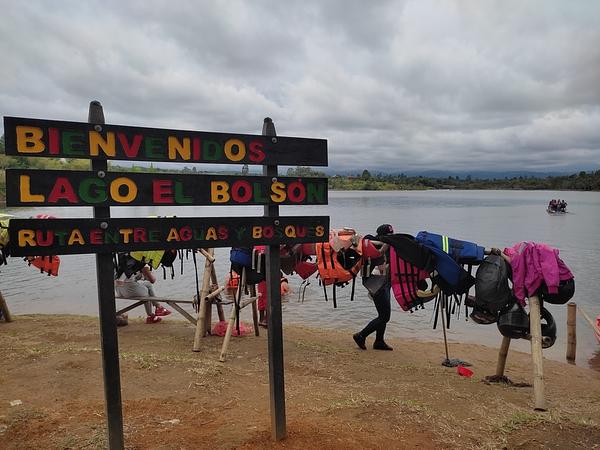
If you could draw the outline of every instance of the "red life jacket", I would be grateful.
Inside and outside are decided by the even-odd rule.
[[[46,273],[50,276],[57,276],[60,264],[60,260],[59,256],[54,255],[50,256],[46,256],[28,257],[26,259],[29,265],[32,265],[40,270],[41,273]]]
[[[411,264],[403,260],[396,252],[394,247],[390,246],[390,275],[392,291],[400,307],[405,311],[411,311],[418,306],[422,306],[425,302],[433,299],[436,295],[436,291],[423,291],[419,289],[419,283],[431,277],[427,271],[419,269]]]

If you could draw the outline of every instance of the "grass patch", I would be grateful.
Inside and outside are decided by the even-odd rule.
[[[407,412],[418,413],[427,413],[428,409],[427,407],[412,399],[404,399],[396,397],[391,397],[380,399],[373,398],[361,393],[357,394],[351,392],[349,396],[343,399],[336,400],[330,403],[325,409],[330,411],[348,408],[381,407],[390,406],[388,407],[400,408]]]
[[[13,359],[21,357],[32,359],[63,353],[71,354],[94,353],[100,353],[101,349],[96,347],[78,346],[70,344],[48,344],[37,342],[35,343],[19,342],[15,339],[11,339],[10,345],[5,343],[1,353],[3,357]]]
[[[13,426],[22,423],[34,420],[43,419],[47,417],[47,414],[37,409],[33,408],[23,407],[22,405],[10,410],[6,421],[8,425]]]
[[[187,365],[188,367],[186,371],[205,376],[212,376],[221,375],[228,368],[213,360],[200,359],[196,356],[181,355],[175,354],[162,354],[142,352],[122,352],[120,356],[122,360],[131,361],[137,364],[138,368],[147,370],[157,368],[164,365],[172,366],[178,364]]]
[[[58,442],[58,447],[63,450],[68,449],[73,449],[80,448],[80,442],[75,436],[69,435],[64,437]]]
[[[499,432],[507,434],[516,431],[526,427],[542,423],[547,421],[545,417],[544,417],[539,414],[531,413],[523,411],[514,411],[509,417],[509,418],[502,423],[499,428]]]
[[[77,448],[89,449],[104,449],[108,448],[107,435],[107,431],[105,426],[93,426],[92,429],[92,435],[83,441]]]
[[[339,354],[348,353],[348,349],[342,349],[336,346],[319,343],[311,341],[301,340],[294,341],[296,346],[300,349],[302,349],[317,353],[334,354]]]
[[[214,362],[210,362],[208,363],[204,363],[200,366],[196,367],[190,367],[186,369],[186,372],[191,373],[198,376],[205,377],[214,377],[223,374],[224,370],[223,364]]]

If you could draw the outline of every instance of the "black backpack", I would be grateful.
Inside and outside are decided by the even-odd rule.
[[[488,255],[479,266],[476,272],[475,293],[475,308],[483,310],[492,314],[496,315],[512,301],[512,293],[509,284],[509,269],[505,260],[500,255]]]
[[[115,279],[120,277],[124,273],[127,278],[138,272],[143,269],[146,264],[143,262],[137,260],[126,253],[118,253],[114,262],[115,268]]]

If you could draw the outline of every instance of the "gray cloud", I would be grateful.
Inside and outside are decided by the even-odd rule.
[[[85,2],[67,1],[2,2],[3,25],[0,29],[0,112],[5,115],[85,121],[88,101],[102,100],[109,123],[249,133],[259,133],[263,116],[274,117],[279,134],[328,138],[331,166],[338,169],[401,171],[425,168],[458,170],[491,169],[574,170],[598,168],[600,159],[600,4],[594,1],[421,1],[227,1],[202,2],[186,1]]]

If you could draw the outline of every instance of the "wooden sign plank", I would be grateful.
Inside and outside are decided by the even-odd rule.
[[[329,235],[329,216],[288,216],[286,217],[235,217],[201,218],[178,217],[162,218],[117,218],[95,219],[12,219],[9,223],[10,252],[12,256],[35,256],[94,253],[162,249],[225,247],[235,247],[261,245],[274,245],[326,241]]]
[[[200,175],[157,173],[103,172],[76,171],[6,169],[6,198],[7,206],[120,206],[253,205],[279,204],[284,205],[320,205],[327,204],[327,178],[310,178],[215,175]]]
[[[176,130],[86,123],[12,117],[4,117],[5,149],[7,155],[33,157],[75,158],[189,163],[271,165],[327,166],[327,140],[321,139],[275,136]]]

